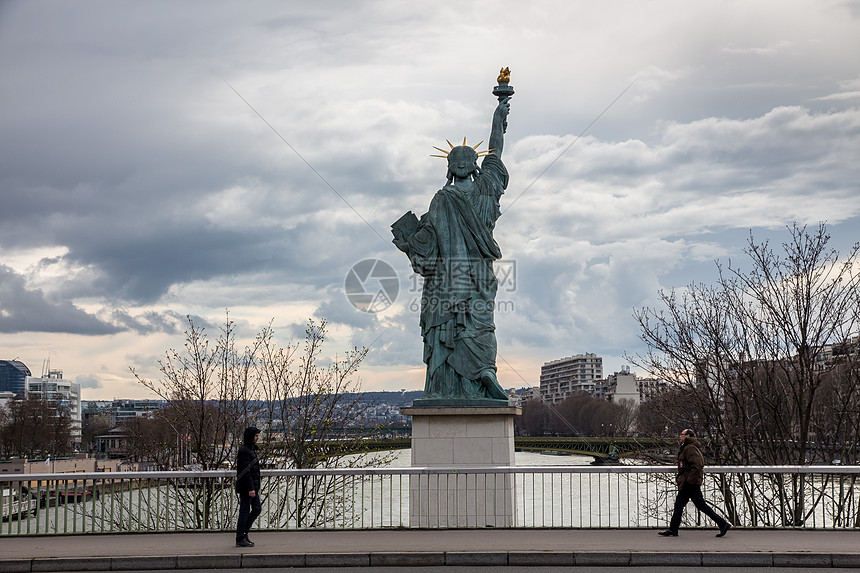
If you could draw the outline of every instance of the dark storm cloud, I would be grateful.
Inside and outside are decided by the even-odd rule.
[[[0,332],[12,333],[36,331],[41,332],[63,332],[76,334],[93,335],[113,334],[123,330],[113,325],[105,323],[66,300],[55,302],[48,301],[41,291],[27,290],[24,278],[5,265],[0,265]]]
[[[355,212],[343,205],[334,193],[322,191],[278,194],[264,189],[250,189],[234,207],[218,193],[196,197],[187,194],[147,203],[131,197],[132,205],[113,205],[117,202],[106,189],[92,197],[79,193],[77,201],[59,202],[43,196],[25,209],[19,201],[17,218],[4,222],[3,245],[62,244],[69,250],[65,255],[43,260],[39,267],[45,272],[59,266],[85,268],[84,277],[65,277],[56,288],[68,296],[100,296],[110,300],[143,303],[156,301],[174,284],[279,269],[293,269],[292,279],[324,286],[336,277],[339,267],[362,255],[363,244],[376,242],[376,247],[388,248]],[[322,285],[316,282],[315,277],[327,277]],[[27,232],[38,227],[39,233]]]
[[[10,87],[2,96],[5,108],[19,111],[0,117],[4,135],[0,143],[0,187],[4,208],[0,210],[0,244],[6,248],[63,245],[68,252],[56,260],[56,265],[85,268],[87,272],[62,279],[60,291],[71,297],[86,296],[136,304],[156,301],[174,284],[279,268],[294,268],[301,282],[314,281],[307,267],[326,263],[333,255],[315,253],[322,242],[345,252],[356,244],[349,236],[359,218],[245,106],[202,61],[195,62],[196,44],[145,10],[132,26],[126,18],[116,21],[110,3],[105,9],[88,21],[88,33],[60,25],[66,6],[54,5],[53,17],[44,20],[18,6],[16,28],[4,28],[4,35],[17,51],[26,47],[31,69],[0,55],[0,63]],[[287,105],[269,106],[260,106],[285,135],[346,198],[356,193],[354,181],[367,181],[361,161],[349,163],[341,152],[335,161],[320,149],[327,140],[346,140],[345,136],[277,116]],[[221,193],[236,186],[251,188],[247,198],[254,206],[243,220],[227,207],[210,216],[206,209],[219,206]],[[344,211],[354,221],[338,224],[340,235],[332,242],[331,224],[319,220],[309,223],[300,218],[319,212]],[[194,8],[175,13],[177,20],[205,32]],[[293,7],[266,24],[275,28],[297,25]],[[215,7],[206,18],[230,21],[230,10]],[[37,25],[43,39],[36,41],[19,31]],[[222,47],[234,36],[203,34]],[[305,22],[320,18],[322,14],[301,16]],[[312,225],[330,233],[324,238]],[[150,38],[150,25],[159,31]],[[75,19],[74,9],[64,16]]]
[[[125,331],[132,331],[141,334],[161,333],[174,334],[181,332],[186,320],[177,313],[170,311],[149,311],[135,315],[122,310],[114,310],[95,316],[75,306],[70,300],[62,299],[58,301],[50,300],[41,290],[28,288],[23,276],[16,273],[8,267],[0,264],[0,332],[10,333],[19,332],[52,332],[91,335],[113,334]]]
[[[633,338],[629,307],[650,303],[659,287],[683,280],[735,249],[750,227],[776,228],[793,219],[825,219],[847,228],[857,221],[858,142],[857,71],[850,58],[860,47],[852,22],[858,3],[796,2],[789,11],[778,3],[702,4],[680,11],[675,4],[623,2],[614,8],[558,1],[532,5],[441,2],[429,10],[419,3],[351,2],[348,10],[301,2],[197,3],[44,2],[0,3],[0,251],[10,257],[1,288],[49,315],[66,312],[94,329],[125,330],[176,347],[189,311],[216,336],[224,308],[237,309],[235,319],[251,334],[273,314],[297,343],[303,338],[305,313],[328,317],[338,347],[373,345],[369,365],[421,364],[421,341],[417,312],[397,307],[372,316],[357,312],[342,293],[345,274],[354,263],[370,257],[384,258],[408,281],[409,261],[391,245],[389,225],[408,209],[422,215],[444,180],[444,161],[426,158],[446,138],[486,139],[493,100],[489,92],[499,65],[510,65],[517,80],[504,156],[512,177],[503,210],[532,182],[537,182],[499,221],[495,233],[504,253],[520,262],[515,312],[497,314],[500,353],[567,354],[620,347]],[[540,174],[634,78],[636,83],[540,178]],[[84,364],[96,360],[83,343],[70,351]],[[78,333],[82,324],[70,319],[53,323]]]
[[[72,245],[74,250],[65,258],[74,258],[74,262],[83,265],[96,265],[102,272],[96,284],[102,296],[140,303],[156,301],[172,284],[224,275],[241,274],[257,266],[262,255],[260,247],[261,239],[252,233],[244,234],[232,232],[182,228],[161,228],[155,220],[150,234],[132,239],[125,237],[119,231],[116,236],[83,245]]]
[[[355,307],[348,299],[342,284],[328,288],[326,299],[314,311],[314,316],[325,317],[331,324],[339,324],[362,329],[367,328],[371,329],[378,328],[379,323],[377,315],[373,312],[365,312]]]
[[[79,384],[82,389],[95,389],[102,388],[103,384],[101,380],[96,375],[92,374],[88,374],[84,375],[79,375],[75,377],[75,382]]]
[[[115,323],[123,326],[140,334],[162,333],[175,334],[182,332],[187,323],[186,317],[180,315],[172,311],[160,312],[149,311],[136,316],[134,316],[124,311],[116,310],[111,313],[112,318]]]

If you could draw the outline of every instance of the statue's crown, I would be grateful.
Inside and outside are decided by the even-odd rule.
[[[446,139],[446,141],[450,147],[449,151],[435,146],[433,148],[443,153],[445,155],[431,154],[432,158],[433,157],[447,158],[450,153],[455,147],[450,141]],[[492,154],[494,150],[490,149],[479,151],[476,149],[484,142],[482,141],[477,144],[473,146],[470,146],[476,153],[479,157],[488,155]],[[464,137],[462,146],[467,146],[466,138]]]

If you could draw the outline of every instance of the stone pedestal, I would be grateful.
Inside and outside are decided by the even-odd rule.
[[[414,527],[511,527],[516,524],[516,508],[513,475],[489,471],[476,474],[457,472],[470,468],[509,467],[514,465],[514,443],[513,418],[522,412],[518,407],[502,406],[498,407],[419,407],[403,408],[401,413],[412,417],[412,466],[431,468],[428,473],[410,476],[410,525]]]

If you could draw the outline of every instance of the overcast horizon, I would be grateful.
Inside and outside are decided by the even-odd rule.
[[[498,68],[510,66],[513,96],[503,158],[511,176],[494,234],[505,259],[496,317],[499,379],[504,388],[537,385],[541,363],[588,351],[602,356],[606,375],[630,363],[623,357],[643,351],[632,310],[658,304],[658,291],[717,279],[715,260],[745,263],[742,251],[750,234],[777,245],[788,237],[786,226],[827,224],[834,248],[845,253],[860,239],[860,1],[718,2],[441,2],[166,2],[0,2],[0,359],[19,359],[38,376],[45,360],[83,386],[83,400],[153,397],[129,372],[155,379],[165,350],[182,347],[187,314],[216,338],[226,308],[247,340],[271,321],[282,343],[301,343],[308,318],[329,321],[328,355],[367,345],[371,351],[360,373],[364,390],[422,390],[424,374],[414,279],[407,258],[391,244],[390,225],[408,210],[421,215],[445,180],[445,160],[431,157],[435,146],[488,140]],[[358,311],[343,289],[351,267],[367,259],[387,262],[399,280],[395,302],[376,313]]]

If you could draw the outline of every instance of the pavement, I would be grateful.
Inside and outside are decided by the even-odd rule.
[[[427,530],[397,529],[383,530],[252,532],[253,548],[236,548],[233,533],[173,533],[0,537],[0,572],[204,569],[233,569],[310,567],[453,566],[686,566],[860,568],[860,531],[732,529],[725,538],[715,538],[713,529],[686,529],[676,538],[657,537],[657,530],[603,529],[511,529]]]

